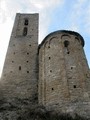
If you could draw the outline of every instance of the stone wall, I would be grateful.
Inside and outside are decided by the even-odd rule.
[[[84,102],[88,104],[86,105],[90,107],[89,91],[90,85],[89,79],[87,79],[87,74],[89,73],[89,69],[85,55],[83,50],[84,42],[83,38],[78,34],[74,32],[68,31],[58,31],[56,32],[51,34],[47,36],[41,44],[39,50],[39,94],[39,103],[44,105],[45,106],[50,109],[50,107],[55,110],[57,109],[61,111],[68,111],[68,108],[71,107],[71,112],[72,111],[75,111],[79,106],[79,105],[80,102],[85,109],[85,105],[83,105],[83,101]],[[79,104],[78,105],[72,105],[72,103],[77,104]],[[79,110],[83,109],[81,108],[82,109],[77,109]],[[69,104],[69,107],[66,106],[68,106]]]
[[[38,14],[17,14],[16,17],[9,44],[7,52],[4,66],[3,71],[2,77],[0,83],[1,81],[0,89],[1,87],[0,91],[4,98],[9,99],[17,98],[24,99],[29,99],[29,101],[33,99],[37,99],[37,89],[38,71],[38,58],[37,54],[38,46]],[[26,31],[23,29],[27,29]]]
[[[10,120],[19,118],[20,120],[20,114],[26,113],[26,111],[32,107],[32,109],[37,107],[37,103],[38,105],[38,109],[40,105],[41,106],[47,111],[57,112],[61,114],[66,113],[74,114],[76,113],[79,115],[90,118],[90,71],[87,62],[85,54],[83,49],[84,45],[84,41],[81,35],[75,32],[69,31],[57,31],[48,35],[42,42],[39,46],[39,49],[38,46],[38,14],[17,14],[11,36],[7,52],[4,66],[1,79],[0,80],[0,118],[4,120],[6,118]]]

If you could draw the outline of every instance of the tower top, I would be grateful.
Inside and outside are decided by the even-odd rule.
[[[38,22],[39,14],[38,13],[30,14],[25,14],[17,13],[16,16],[13,29],[12,32],[12,36],[11,37],[15,38],[13,37],[17,38],[16,37],[20,38],[24,38],[25,37],[29,38],[33,36],[36,37],[34,36],[38,36],[38,30],[37,32],[38,28]]]
[[[39,13],[29,13],[31,14],[27,13],[17,13],[16,15],[24,16],[28,16],[31,15],[29,16],[34,15],[38,15],[39,17]]]

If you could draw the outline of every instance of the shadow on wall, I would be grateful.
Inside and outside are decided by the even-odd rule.
[[[35,106],[36,105],[31,105],[24,108],[19,106],[17,106],[13,104],[8,103],[6,107],[5,105],[2,107],[0,107],[0,120],[2,119],[3,120],[89,120],[89,119],[81,117],[76,114],[77,115],[72,116],[68,114],[64,114],[56,113],[52,111],[47,111],[45,108],[45,107],[37,105]],[[0,101],[0,105],[3,104],[3,101]]]

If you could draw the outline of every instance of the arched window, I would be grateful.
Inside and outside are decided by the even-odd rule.
[[[64,46],[67,47],[68,47],[69,43],[69,41],[65,40],[64,42]]]
[[[28,25],[28,19],[25,19],[24,24],[24,25]]]
[[[69,45],[70,44],[68,40],[65,40],[64,43],[65,50],[68,55],[70,52],[68,47]]]
[[[23,32],[23,36],[26,36],[27,34],[27,30],[28,32],[27,27],[24,27]]]

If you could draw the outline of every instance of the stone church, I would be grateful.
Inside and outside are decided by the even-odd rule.
[[[46,36],[40,45],[38,45],[38,18],[38,14],[23,14],[17,13],[14,24],[9,44],[7,52],[3,70],[0,82],[0,100],[2,99],[10,102],[14,101],[13,102],[17,99],[25,101],[27,101],[27,105],[31,104],[36,105],[36,104],[43,105],[47,110],[51,110],[56,111],[63,113],[76,113],[82,116],[86,116],[90,117],[90,71],[84,51],[83,47],[84,47],[85,42],[82,36],[78,33],[73,31],[61,30],[53,32]]]

